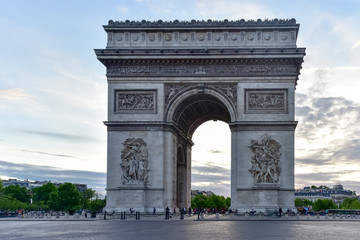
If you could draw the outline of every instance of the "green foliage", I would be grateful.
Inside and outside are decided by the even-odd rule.
[[[60,207],[60,203],[58,197],[58,191],[54,191],[49,194],[49,196],[48,205],[51,210],[57,211],[61,210]]]
[[[89,208],[88,208],[89,210],[98,212],[99,211],[103,211],[101,210],[105,207],[106,203],[106,199],[101,199],[97,198],[95,199],[90,201]]]
[[[317,189],[317,188],[314,184],[313,186],[312,184],[311,189]]]
[[[360,201],[356,198],[345,198],[343,201],[343,202],[340,207],[342,209],[360,209]]]
[[[75,185],[71,183],[66,182],[58,187],[58,203],[57,201],[58,206],[61,211],[67,211],[71,214],[75,212],[75,210],[81,209],[81,205],[80,204],[81,200],[81,196]]]
[[[0,210],[11,210],[22,209],[32,211],[42,210],[47,211],[51,210],[56,211],[67,211],[71,214],[80,209],[88,209],[94,211],[100,211],[106,206],[106,200],[100,199],[94,190],[88,189],[81,193],[78,190],[74,184],[70,183],[64,183],[57,188],[53,183],[47,183],[40,187],[34,188],[32,191],[33,204],[30,204],[30,200],[31,192],[24,187],[21,187],[17,185],[11,185],[5,188],[3,186],[0,179]],[[95,197],[95,199],[91,199]]]
[[[3,192],[4,188],[3,183],[2,185],[2,181],[0,178],[0,194]]]
[[[96,193],[94,190],[90,189],[86,189],[85,191],[80,193],[81,197],[81,201],[82,209],[89,209],[91,201],[91,199],[95,197],[95,193]]]
[[[314,202],[310,201],[311,200],[297,198],[295,200],[295,207],[311,206],[313,206]]]
[[[21,202],[28,203],[30,203],[30,192],[25,187],[21,187],[18,185],[10,185],[6,187],[5,187],[3,191],[5,195],[10,196],[15,199]]]
[[[295,201],[295,207],[300,207],[305,206],[304,201],[302,199],[296,198]]]
[[[194,208],[211,208],[220,209],[224,208],[227,209],[230,207],[231,201],[230,197],[226,198],[226,200],[224,196],[219,196],[214,194],[210,196],[206,196],[199,194],[194,197],[191,202],[191,206]]]
[[[231,204],[231,198],[229,197],[228,196],[225,200],[226,205],[227,209],[230,208]]]
[[[337,209],[337,205],[330,199],[319,199],[315,201],[313,207],[314,210],[317,211],[325,210],[330,209]]]
[[[201,208],[205,208],[207,203],[207,197],[201,194],[197,195],[191,200],[191,205],[193,208],[197,208],[197,209]]]
[[[42,204],[48,204],[48,202],[50,198],[50,194],[51,192],[55,192],[57,191],[57,187],[52,183],[48,182],[50,183],[45,184],[42,186],[34,188],[32,192],[33,192],[33,201],[34,203],[38,203],[42,202]]]
[[[14,211],[17,209],[25,209],[27,208],[27,204],[19,201],[11,196],[7,195],[0,197],[0,210],[7,210]]]

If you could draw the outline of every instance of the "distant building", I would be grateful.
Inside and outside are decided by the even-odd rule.
[[[200,195],[209,196],[216,194],[215,193],[211,191],[205,191],[195,190],[191,190],[191,199],[195,198],[196,195]]]
[[[337,205],[340,205],[345,198],[351,198],[356,197],[356,195],[354,191],[349,190],[345,190],[341,184],[336,184],[332,188],[322,187],[317,188],[305,187],[301,189],[295,191],[295,198],[304,199],[312,201],[315,201],[319,199],[330,199],[334,201]]]
[[[22,187],[24,187],[30,190],[37,187],[40,187],[46,184],[51,182],[52,181],[31,181],[27,180],[10,179],[6,180],[1,180],[4,187],[6,187],[12,185],[18,185]],[[79,192],[84,192],[86,189],[87,191],[87,184],[83,184],[73,183],[77,188]],[[58,182],[52,182],[56,187],[58,187],[63,183]]]

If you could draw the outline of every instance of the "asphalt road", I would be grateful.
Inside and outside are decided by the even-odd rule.
[[[0,239],[108,239],[141,240],[158,239],[206,239],[210,240],[215,239],[318,239],[360,239],[360,221],[264,221],[260,220],[256,221],[197,221],[192,219],[184,220],[163,220],[159,219],[152,221],[150,219],[144,220],[123,220],[116,219],[112,220],[78,221],[48,221],[44,220],[30,221],[0,221]]]

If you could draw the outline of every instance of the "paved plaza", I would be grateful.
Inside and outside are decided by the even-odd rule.
[[[0,239],[126,239],[136,240],[147,239],[257,239],[359,239],[360,235],[358,231],[360,224],[360,219],[343,218],[335,220],[331,218],[327,219],[313,217],[309,219],[307,217],[295,218],[264,218],[264,219],[248,217],[228,216],[221,215],[218,220],[214,215],[206,217],[202,220],[197,220],[197,216],[186,216],[182,221],[179,216],[174,217],[169,220],[165,220],[163,215],[156,216],[142,216],[140,220],[136,220],[130,217],[125,220],[117,219],[110,219],[104,220],[99,218],[95,219],[87,218],[61,218],[39,219],[34,218],[20,219],[14,218],[0,219]]]

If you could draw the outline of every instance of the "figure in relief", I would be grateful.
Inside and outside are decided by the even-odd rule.
[[[255,183],[278,183],[281,170],[279,164],[281,154],[280,152],[281,144],[275,140],[271,138],[266,134],[265,134],[259,143],[257,140],[252,140],[250,148],[254,155],[251,160],[251,169],[249,170]]]
[[[183,86],[178,87],[172,86],[168,89],[168,93],[167,102],[171,100],[176,94],[179,90],[183,88]]]
[[[124,184],[129,183],[147,183],[149,178],[148,171],[149,173],[148,164],[148,156],[147,145],[143,139],[139,138],[129,138],[123,143],[124,147],[121,153],[121,160],[120,165],[122,169],[121,176],[121,182]]]

